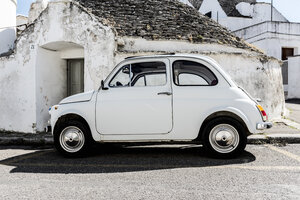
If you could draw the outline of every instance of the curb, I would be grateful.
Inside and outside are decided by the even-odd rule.
[[[252,135],[248,137],[248,139],[247,143],[250,144],[275,144],[279,143],[284,144],[299,144],[300,142],[300,134],[271,134],[267,135]]]
[[[53,138],[51,134],[19,134],[21,135],[13,134],[5,134],[1,135],[0,133],[0,145],[7,146],[11,145],[24,146],[40,146],[53,145],[54,143]]]
[[[24,136],[25,135],[16,136],[18,135],[14,134],[10,136],[10,134],[6,134],[3,136],[0,135],[0,145],[7,146],[11,146],[15,145],[20,146],[46,146],[53,145],[54,143],[53,138],[51,134],[32,134]],[[270,134],[268,135],[252,135],[248,137],[247,144],[253,144],[257,145],[264,144],[300,144],[300,134]]]

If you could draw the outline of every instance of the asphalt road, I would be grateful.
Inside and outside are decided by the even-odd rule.
[[[125,147],[110,146],[94,149],[95,153],[86,158],[72,159],[66,159],[57,154],[52,148],[46,149],[34,149],[15,147],[0,147],[0,199],[107,199],[218,199],[300,199],[300,145],[277,146],[271,145],[248,145],[243,155],[238,158],[230,160],[221,160],[208,158],[201,147],[182,146],[146,147]]]

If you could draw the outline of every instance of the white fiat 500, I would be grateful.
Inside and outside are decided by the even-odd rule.
[[[273,127],[271,123],[267,122],[267,115],[263,108],[246,92],[237,86],[222,69],[217,62],[205,56],[183,55],[163,55],[127,58],[119,64],[115,68],[97,90],[75,95],[62,100],[59,104],[54,106],[50,109],[51,119],[51,126],[55,144],[57,150],[66,156],[80,156],[87,151],[93,142],[104,143],[108,142],[125,143],[149,142],[158,143],[201,143],[209,154],[219,157],[231,157],[236,156],[243,151],[246,145],[248,135],[259,132],[260,130]]]

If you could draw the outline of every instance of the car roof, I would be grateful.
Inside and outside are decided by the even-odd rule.
[[[158,58],[175,57],[180,57],[195,58],[206,59],[213,60],[210,57],[202,55],[188,54],[182,54],[172,53],[169,53],[165,54],[161,54],[149,55],[135,56],[131,56],[124,59],[126,60],[130,60],[146,58]]]

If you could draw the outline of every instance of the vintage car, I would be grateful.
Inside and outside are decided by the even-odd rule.
[[[56,148],[64,155],[71,157],[84,155],[93,142],[106,143],[183,143],[202,144],[210,155],[223,158],[238,156],[244,149],[249,135],[271,127],[271,123],[267,121],[267,115],[263,108],[244,90],[236,85],[216,61],[206,56],[184,55],[163,55],[131,57],[118,64],[97,90],[79,94],[63,99],[59,104],[50,108],[51,120],[51,127]]]

